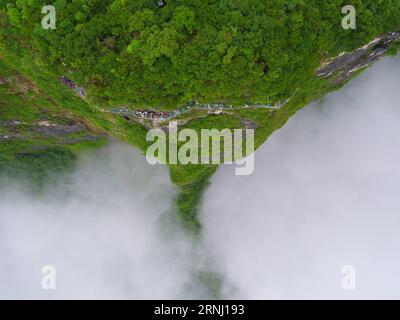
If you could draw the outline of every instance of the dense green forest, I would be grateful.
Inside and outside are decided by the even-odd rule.
[[[157,0],[57,0],[52,3],[56,9],[56,29],[44,30],[41,24],[43,18],[42,7],[51,3],[40,0],[0,0],[0,69],[0,79],[11,77],[7,72],[19,73],[38,87],[40,98],[31,99],[33,93],[20,93],[0,88],[0,121],[24,119],[28,127],[54,113],[53,107],[39,109],[38,99],[50,101],[61,118],[66,110],[73,119],[84,119],[89,127],[125,141],[145,151],[147,128],[99,110],[124,105],[134,108],[173,109],[194,100],[205,103],[223,102],[236,105],[251,104],[264,104],[284,100],[296,93],[292,100],[282,109],[272,111],[260,110],[237,110],[227,114],[193,117],[183,128],[243,128],[243,123],[252,123],[256,127],[255,140],[257,148],[275,131],[283,126],[294,113],[308,103],[342,86],[316,76],[316,70],[322,63],[344,51],[350,51],[365,45],[381,34],[400,30],[400,0],[390,0],[166,0],[160,7]],[[24,136],[20,131],[20,137],[12,142],[0,142],[0,165],[18,171],[16,157],[20,160],[21,171],[29,171],[29,166],[64,168],[68,159],[75,161],[75,152],[81,144],[64,146],[62,141],[50,141],[45,137]],[[180,187],[181,193],[177,200],[181,220],[191,229],[196,230],[200,227],[195,215],[201,195],[217,167],[198,165],[170,165],[171,180]],[[343,30],[342,24],[343,15],[340,9],[347,4],[355,5],[357,15],[357,30]],[[64,74],[87,89],[87,99],[81,100],[59,82],[59,76]],[[48,156],[25,150],[37,150],[36,145],[47,145],[40,150],[50,150]],[[36,116],[30,121],[30,113]]]
[[[336,0],[272,0],[169,0],[164,7],[159,7],[156,0],[129,1],[125,0],[58,0],[54,2],[57,15],[57,26],[55,30],[45,30],[41,28],[41,8],[48,3],[41,0],[0,0],[0,7],[6,8],[11,26],[2,31],[14,40],[23,39],[38,63],[45,63],[58,69],[73,69],[75,81],[87,84],[92,101],[106,105],[116,105],[125,104],[163,108],[174,107],[195,99],[204,102],[263,103],[283,98],[313,77],[313,72],[325,55],[332,55],[361,46],[383,31],[392,31],[397,26],[400,13],[400,2],[395,0],[355,0],[350,2],[357,9],[357,30],[345,30],[341,27],[342,15],[341,8],[350,1]]]

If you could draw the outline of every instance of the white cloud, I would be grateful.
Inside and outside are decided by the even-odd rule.
[[[0,298],[69,298],[85,299],[90,298],[130,298],[143,299],[192,297],[202,292],[192,293],[188,291],[197,267],[191,243],[171,220],[171,211],[175,210],[173,203],[176,192],[170,182],[167,168],[150,166],[145,162],[145,158],[132,148],[124,145],[115,144],[82,161],[79,169],[75,172],[71,181],[52,190],[48,190],[43,198],[39,199],[11,190],[1,190],[0,206]],[[41,271],[42,265],[55,265],[57,290],[44,291],[41,286],[42,276]]]

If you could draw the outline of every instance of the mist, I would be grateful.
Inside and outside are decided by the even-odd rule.
[[[5,299],[160,299],[195,298],[201,296],[201,285],[195,291],[191,289],[196,281],[195,275],[199,268],[199,261],[196,257],[193,242],[184,235],[173,218],[176,210],[173,204],[178,191],[170,183],[167,167],[149,166],[142,155],[132,147],[114,142],[111,146],[84,157],[72,177],[60,181],[57,186],[47,190],[42,197],[32,196],[13,187],[2,189],[0,195],[0,298]],[[46,290],[42,289],[42,280],[45,276],[40,270],[47,265],[54,266],[56,273],[56,290]]]
[[[204,243],[214,258],[226,285],[235,289],[223,288],[225,298],[264,299],[363,299],[400,298],[400,196],[400,102],[400,57],[393,59],[387,58],[372,67],[341,90],[316,103],[311,104],[295,115],[284,128],[278,131],[256,152],[254,174],[247,177],[235,176],[232,166],[224,166],[219,169],[204,197],[201,213],[204,229]],[[342,273],[343,267],[348,265],[355,269],[354,288],[343,287],[342,282],[346,275]]]

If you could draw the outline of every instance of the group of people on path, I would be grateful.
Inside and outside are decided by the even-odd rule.
[[[232,109],[237,108],[230,105],[223,104],[219,103],[215,104],[201,104],[197,102],[191,102],[186,105],[176,110],[170,111],[153,111],[138,109],[131,111],[128,107],[124,106],[119,108],[110,110],[111,113],[120,114],[129,114],[133,115],[138,118],[152,120],[160,121],[164,121],[176,118],[181,115],[193,109],[196,109],[212,111]],[[260,108],[271,109],[278,108],[274,105],[246,105],[242,107],[239,107],[244,109],[248,108]]]
[[[84,88],[80,87],[75,83],[71,80],[65,76],[64,75],[60,77],[60,81],[76,92],[77,94],[83,98],[85,98],[87,94]]]
[[[194,108],[203,109],[222,109],[221,106],[223,105],[201,105],[196,102],[192,102],[176,110],[170,111],[161,111],[147,110],[137,109],[131,112],[128,107],[124,106],[119,108],[110,110],[111,113],[122,114],[127,114],[129,113],[133,115],[138,118],[152,120],[160,121],[164,121],[176,118],[181,115],[189,111]]]

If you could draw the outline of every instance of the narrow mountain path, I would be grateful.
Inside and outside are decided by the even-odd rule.
[[[189,103],[175,110],[171,111],[148,110],[138,109],[131,109],[127,106],[123,106],[113,109],[106,110],[104,109],[98,109],[101,111],[124,116],[128,119],[147,120],[152,121],[155,127],[162,122],[173,120],[193,110],[200,110],[207,111],[208,114],[221,114],[227,111],[242,109],[262,109],[277,110],[283,107],[295,96],[299,89],[299,87],[284,103],[278,102],[274,104],[256,104],[252,105],[246,104],[242,106],[234,106],[222,103],[206,104],[202,104],[195,101]],[[85,99],[87,94],[85,89],[63,75],[59,80],[66,85],[83,99]]]

